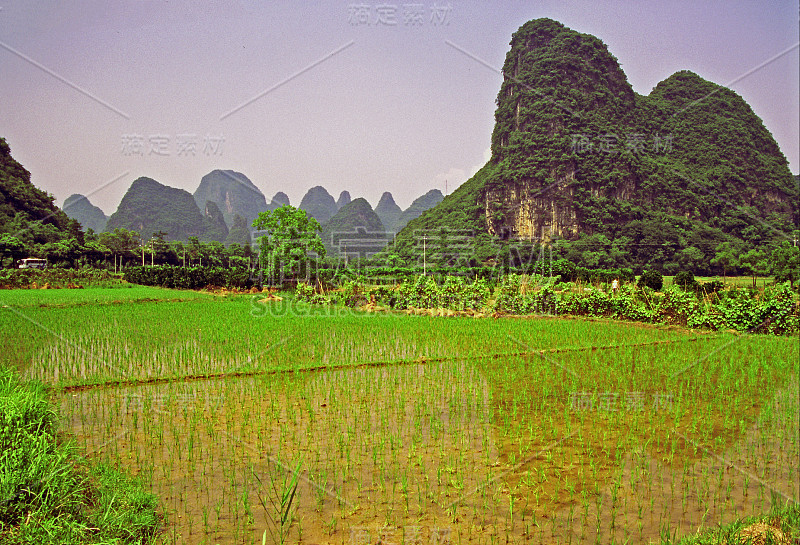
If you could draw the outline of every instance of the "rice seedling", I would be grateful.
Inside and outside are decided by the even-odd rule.
[[[796,380],[797,345],[788,339],[726,335],[696,335],[685,331],[576,320],[485,320],[386,315],[252,315],[250,299],[235,297],[102,306],[68,305],[43,312],[31,306],[22,309],[55,329],[78,317],[68,336],[41,338],[27,346],[26,373],[51,383],[66,426],[78,446],[142,479],[161,500],[171,526],[163,542],[262,543],[270,520],[303,522],[288,527],[306,542],[350,543],[351,536],[377,535],[381,528],[398,528],[395,537],[418,528],[421,542],[429,541],[436,528],[448,527],[452,542],[603,543],[660,539],[662,535],[682,535],[772,506],[771,488],[785,498],[797,498],[797,401],[784,394]],[[269,478],[259,487],[247,470],[272,468],[265,454],[302,463],[268,499]],[[28,321],[2,314],[2,327],[37,331]],[[117,327],[97,330],[85,326],[101,314]],[[283,510],[288,489],[293,516],[270,516]],[[273,524],[272,540],[290,539]]]

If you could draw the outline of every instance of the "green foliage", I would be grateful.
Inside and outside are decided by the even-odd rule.
[[[217,287],[244,290],[251,288],[256,284],[249,269],[238,267],[227,268],[219,267],[183,267],[167,265],[129,267],[125,269],[124,278],[128,282],[141,285],[180,289],[201,289],[209,287]]]
[[[65,269],[51,268],[46,270],[26,269],[0,269],[0,288],[7,289],[30,288],[34,286],[40,288],[46,285],[52,288],[56,288],[100,286],[107,286],[119,284],[119,276],[114,275],[103,269]]]
[[[769,261],[770,274],[774,275],[776,282],[790,282],[791,286],[800,278],[800,247],[795,246],[787,241],[785,241],[772,251]]]
[[[34,543],[153,543],[162,523],[156,512],[157,502],[153,495],[143,492],[139,485],[110,469],[102,466],[88,468],[72,444],[57,441],[56,415],[49,404],[47,390],[39,383],[19,381],[11,370],[1,367],[0,372],[0,540],[7,545]]]
[[[698,284],[694,276],[691,272],[687,271],[682,271],[673,277],[672,284],[679,287],[685,291],[696,291],[698,287]]]
[[[191,194],[181,189],[165,186],[150,178],[141,177],[134,181],[122,199],[116,212],[109,217],[106,227],[110,232],[118,228],[138,231],[146,236],[150,233],[164,232],[169,240],[186,240],[191,236],[202,236],[205,226],[203,217]]]
[[[482,277],[470,282],[461,277],[450,276],[438,283],[433,276],[418,276],[404,280],[398,287],[378,286],[368,289],[363,286],[364,279],[346,281],[337,293],[346,306],[357,307],[373,301],[387,308],[402,310],[418,308],[481,312],[486,313],[564,315],[600,317],[710,329],[732,329],[745,332],[784,335],[800,331],[800,317],[788,283],[772,286],[759,293],[751,289],[734,288],[723,290],[721,283],[712,282],[704,284],[695,281],[693,289],[684,289],[676,283],[663,289],[663,293],[657,293],[654,286],[664,287],[660,273],[645,271],[637,286],[632,282],[623,282],[615,294],[608,283],[586,288],[584,284],[550,282],[548,278],[531,275],[508,274],[501,277],[495,286]],[[335,304],[338,298],[314,293],[312,285],[302,283],[297,286],[297,298],[315,304]],[[690,279],[689,273],[676,277],[679,282]]]
[[[638,285],[641,286],[650,288],[657,291],[661,289],[663,285],[663,276],[659,272],[652,270],[645,270],[640,276],[638,280]]]
[[[245,220],[242,216],[236,214],[233,219],[233,223],[225,240],[225,244],[229,246],[232,244],[237,244],[243,247],[246,246],[250,246],[252,243],[251,235]]]
[[[260,258],[261,266],[270,282],[274,284],[282,283],[286,279],[294,279],[307,275],[310,262],[309,253],[314,252],[321,258],[325,257],[326,252],[318,233],[321,229],[319,222],[315,219],[308,216],[305,210],[286,205],[273,211],[261,212],[252,227],[267,232],[259,238]]]

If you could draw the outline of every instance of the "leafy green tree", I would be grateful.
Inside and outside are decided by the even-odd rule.
[[[769,270],[769,264],[767,255],[763,250],[752,248],[741,256],[740,260],[743,267],[749,271],[753,279],[753,287],[756,288],[756,281],[758,276],[763,276],[767,274]]]
[[[122,228],[118,228],[111,232],[103,232],[98,235],[98,242],[110,250],[116,261],[116,256],[120,257],[120,265],[125,260],[132,260],[137,258],[137,251],[140,246],[140,236],[138,232],[129,230]]]
[[[28,252],[24,244],[16,237],[6,234],[0,235],[0,266],[4,260],[9,257],[11,258],[11,266],[14,267],[15,262],[19,259],[23,258]]]
[[[779,247],[773,250],[769,259],[769,270],[770,274],[774,275],[776,282],[784,282],[788,280],[792,288],[800,276],[800,248],[791,244],[789,241],[784,241]]]
[[[199,261],[202,265],[202,259],[203,255],[201,243],[197,236],[189,236],[188,239],[188,243],[186,247],[187,255],[190,265],[195,261]]]
[[[108,257],[113,256],[111,249],[99,242],[97,236],[90,238],[87,233],[87,239],[82,249],[82,259],[85,264],[96,266],[100,266],[104,265]]]
[[[260,253],[260,264],[269,279],[273,282],[288,278],[295,279],[306,271],[310,261],[309,252],[314,252],[322,259],[325,255],[325,249],[318,233],[322,230],[318,221],[308,216],[305,210],[286,205],[272,211],[261,212],[253,223],[253,228],[265,232],[259,237]]]
[[[684,271],[697,272],[703,269],[703,261],[705,257],[702,251],[694,246],[690,246],[678,252],[676,256],[679,267]]]
[[[711,259],[710,263],[715,266],[721,266],[723,270],[723,277],[725,277],[727,272],[740,267],[741,265],[740,260],[741,248],[729,242],[724,242],[717,245],[715,257]]]
[[[639,278],[638,283],[639,286],[644,286],[649,287],[656,291],[660,290],[663,286],[663,279],[662,275],[658,272],[653,270],[645,270]]]

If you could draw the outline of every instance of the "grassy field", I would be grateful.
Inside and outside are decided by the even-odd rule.
[[[410,316],[311,306],[288,299],[264,302],[263,295],[216,295],[137,287],[106,290],[21,290],[0,292],[0,331],[7,347],[2,358],[23,376],[47,383],[68,436],[92,458],[126,471],[146,483],[160,499],[169,522],[160,543],[248,543],[275,542],[320,544],[429,543],[658,543],[798,501],[798,344],[796,338],[706,333],[600,320]]]
[[[700,282],[707,283],[713,281],[717,281],[721,282],[726,286],[744,287],[748,288],[753,286],[753,278],[750,276],[729,276],[725,277],[719,276],[711,276],[707,277],[703,276],[698,276],[694,278]],[[756,285],[758,288],[762,288],[774,282],[774,277],[756,277]],[[671,285],[674,278],[674,276],[664,276],[664,285]]]

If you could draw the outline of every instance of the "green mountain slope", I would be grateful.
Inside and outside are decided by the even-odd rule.
[[[336,202],[326,189],[321,186],[316,186],[309,189],[301,201],[299,208],[306,210],[308,215],[315,218],[319,223],[323,225],[337,213],[338,209]]]
[[[57,241],[72,237],[83,238],[78,222],[69,218],[63,211],[54,204],[54,197],[32,185],[30,173],[11,156],[10,148],[5,139],[0,136],[0,233],[8,233],[26,244],[40,244]]]
[[[62,208],[67,215],[79,222],[84,230],[92,229],[96,233],[102,232],[105,228],[106,223],[108,218],[99,207],[92,205],[88,198],[79,194],[73,194],[66,199]]]
[[[237,214],[234,217],[233,223],[224,242],[228,245],[235,243],[244,246],[251,245],[252,239],[249,226],[244,218],[243,218]]]
[[[203,210],[207,201],[213,201],[220,209],[228,226],[232,225],[233,217],[237,214],[242,216],[247,221],[251,222],[257,217],[258,213],[268,209],[265,197],[249,178],[242,173],[231,170],[215,170],[202,177],[200,184],[194,194],[194,198],[198,209]]]
[[[216,203],[212,201],[207,201],[204,208],[203,215],[204,224],[202,238],[203,241],[214,241],[225,242],[228,236],[229,232],[228,228],[222,213]],[[238,216],[238,214],[233,217]]]
[[[685,268],[708,269],[717,245],[724,241],[768,248],[798,227],[798,192],[783,154],[759,118],[738,94],[687,71],[678,72],[657,85],[647,97],[634,93],[615,57],[597,37],[576,32],[550,19],[539,19],[526,23],[513,35],[503,68],[504,79],[497,98],[491,158],[487,166],[444,201],[398,234],[398,247],[413,248],[413,229],[469,229],[500,244],[556,240],[581,241],[586,250],[608,256],[613,250],[619,257],[605,264],[634,264],[667,269]]]
[[[191,194],[181,189],[169,187],[147,177],[141,177],[134,181],[122,199],[116,212],[109,217],[106,227],[107,232],[119,228],[137,231],[146,238],[159,231],[167,233],[165,238],[169,240],[186,240],[191,236],[202,237],[204,230],[204,219]]]
[[[322,238],[329,256],[335,257],[345,252],[349,255],[358,255],[364,257],[378,252],[386,245],[386,237],[381,220],[364,198],[359,198],[342,207],[323,227]]]
[[[384,192],[374,210],[380,219],[386,230],[390,232],[395,232],[397,228],[397,224],[403,211],[395,202],[391,193],[389,192]]]
[[[398,231],[402,229],[412,220],[418,217],[424,212],[438,205],[445,198],[439,189],[433,189],[414,200],[408,208],[401,213],[394,228]]]

